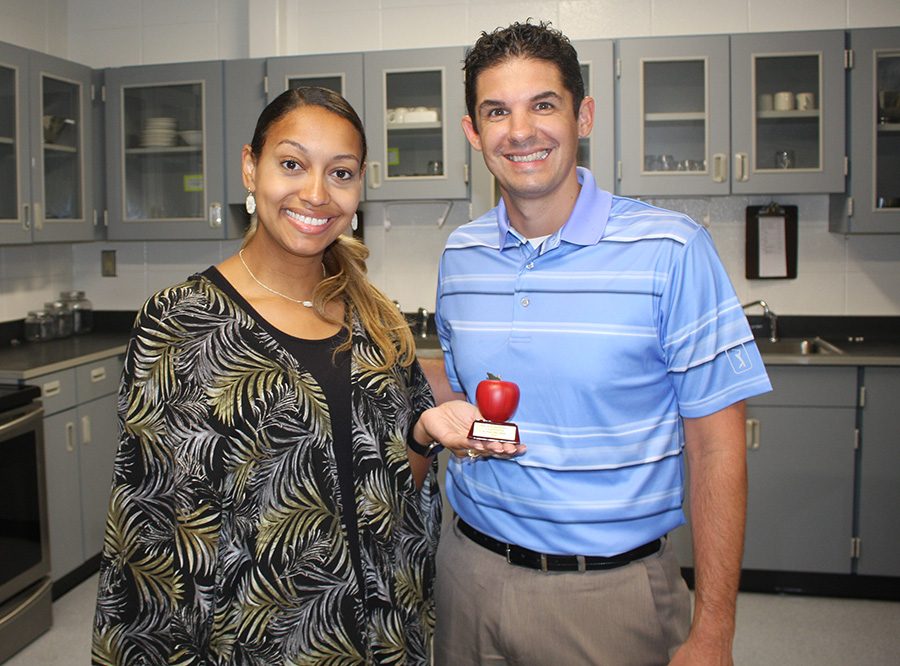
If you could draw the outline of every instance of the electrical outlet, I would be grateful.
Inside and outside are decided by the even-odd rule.
[[[116,264],[116,250],[101,250],[101,275],[105,277],[114,277],[117,275]]]

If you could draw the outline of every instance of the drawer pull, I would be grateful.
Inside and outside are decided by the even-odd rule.
[[[75,452],[75,423],[71,422],[67,422],[65,425],[66,439],[65,449],[69,452]]]
[[[42,393],[43,397],[51,397],[56,395],[60,393],[61,389],[61,383],[58,379],[50,382],[43,384],[42,389]]]
[[[82,435],[82,445],[86,445],[92,443],[92,432],[90,416],[85,415],[81,417]]]
[[[106,379],[106,368],[103,366],[91,369],[90,376],[91,381],[95,383],[102,381]]]
[[[745,424],[746,446],[748,450],[758,450],[760,447],[760,419],[748,418]]]

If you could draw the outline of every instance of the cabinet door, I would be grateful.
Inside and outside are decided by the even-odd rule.
[[[109,222],[108,237],[114,239],[207,239],[225,237],[224,198],[223,62],[207,62],[119,68],[107,70],[107,158]]]
[[[844,191],[845,125],[844,31],[736,35],[731,38],[732,143],[733,159],[732,193],[796,193],[839,192]]]
[[[729,193],[728,163],[729,145],[729,44],[726,36],[652,39],[626,39],[618,42],[619,91],[617,120],[619,141],[618,149],[619,193],[626,195],[708,195]]]
[[[47,499],[52,578],[57,580],[83,563],[83,547],[81,493],[79,471],[78,426],[78,412],[73,408],[45,418],[44,425]]]
[[[865,369],[866,402],[863,409],[860,487],[859,536],[861,540],[858,573],[867,575],[900,576],[900,539],[896,527],[900,518],[900,440],[896,404],[900,389],[900,368],[872,367]]]
[[[422,199],[463,199],[468,197],[468,145],[459,123],[465,111],[461,64],[464,58],[464,49],[454,47],[404,51],[387,51],[364,54],[365,87],[365,113],[369,151],[366,194],[367,200]]]
[[[115,393],[80,405],[78,411],[78,421],[82,526],[83,532],[83,557],[87,560],[102,550],[106,517],[109,504],[109,496],[118,439],[118,427]]]
[[[53,242],[94,239],[92,189],[90,174],[93,167],[92,96],[92,72],[90,68],[44,54],[32,52],[30,56],[30,138],[32,161],[32,201],[33,237],[36,242]]]
[[[27,76],[28,60],[27,51],[0,42],[0,244],[31,243],[31,219],[30,170],[28,166],[28,81]]]
[[[743,567],[747,569],[829,573],[851,573],[850,549],[853,517],[856,367],[781,368],[769,367],[774,392],[748,402],[748,468],[749,490],[746,541]]]
[[[900,233],[900,116],[900,27],[850,31],[850,40],[854,64],[849,76],[850,132],[850,159],[849,196],[832,196],[830,230],[846,233]]]
[[[615,143],[613,61],[613,42],[609,40],[593,40],[573,43],[579,56],[586,95],[593,97],[595,104],[594,126],[590,136],[580,140],[578,154],[578,164],[591,170],[599,187],[611,192],[615,191],[614,167],[615,163]]]

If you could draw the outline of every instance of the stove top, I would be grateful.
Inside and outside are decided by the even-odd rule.
[[[17,408],[28,404],[40,396],[41,392],[39,387],[35,386],[23,386],[7,384],[0,384],[0,412]]]

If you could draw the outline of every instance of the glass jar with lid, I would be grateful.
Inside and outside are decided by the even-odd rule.
[[[74,331],[74,314],[68,302],[60,299],[44,304],[44,310],[53,316],[55,325],[56,332],[55,337],[62,338],[72,335]]]
[[[24,322],[24,331],[25,339],[31,342],[49,340],[55,337],[55,321],[52,315],[44,310],[36,310],[34,311],[29,311]]]
[[[61,292],[60,293],[61,300],[66,302],[71,310],[73,315],[73,331],[76,335],[86,333],[92,331],[93,321],[92,303],[85,296],[85,292],[74,290]]]

